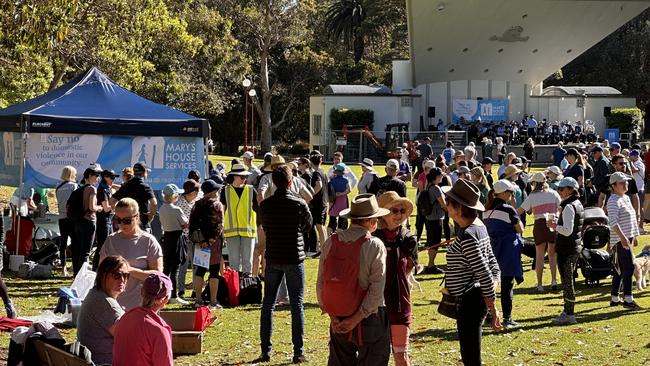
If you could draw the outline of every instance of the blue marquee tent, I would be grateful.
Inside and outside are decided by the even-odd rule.
[[[127,90],[114,82],[94,66],[84,74],[79,75],[62,86],[36,98],[0,110],[0,131],[22,132],[104,134],[108,132],[113,135],[143,135],[143,131],[155,131],[155,136],[184,136],[205,137],[209,135],[207,121],[182,112],[170,107],[153,102]]]

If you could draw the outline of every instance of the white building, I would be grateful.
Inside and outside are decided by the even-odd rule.
[[[310,144],[316,147],[326,145],[329,128],[329,111],[334,108],[358,108],[375,110],[375,131],[381,131],[387,122],[409,122],[411,131],[420,131],[420,119],[425,120],[425,126],[439,118],[448,123],[462,115],[481,115],[504,112],[503,119],[520,119],[526,114],[534,114],[538,119],[559,120],[593,120],[600,134],[605,126],[605,107],[635,107],[635,98],[626,98],[614,89],[605,87],[543,88],[542,81],[650,6],[650,1],[601,0],[597,1],[573,0],[457,0],[450,1],[417,0],[406,0],[409,32],[410,60],[394,60],[392,95],[337,93],[312,97],[310,101]],[[411,113],[401,105],[408,104],[406,95],[413,96]]]

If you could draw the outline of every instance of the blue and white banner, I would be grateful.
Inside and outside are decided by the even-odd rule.
[[[619,130],[618,128],[614,128],[612,129],[605,129],[604,132],[604,139],[606,139],[611,143],[615,142],[619,142],[620,135]]]
[[[138,162],[145,163],[151,170],[146,180],[154,190],[161,190],[166,184],[173,183],[181,187],[190,171],[195,169],[205,173],[204,146],[202,137],[152,137],[110,136],[79,134],[65,134],[33,133],[28,136],[26,155],[25,183],[27,187],[56,187],[60,181],[61,172],[64,166],[69,165],[76,167],[80,180],[85,169],[93,162],[97,162],[105,169],[112,169],[119,175],[122,169],[133,165]]]
[[[475,121],[480,119],[482,122],[501,121],[508,121],[508,114],[509,100],[485,100],[463,99],[455,99],[453,102],[453,122],[456,123],[461,121],[461,116],[465,121],[470,122]]]

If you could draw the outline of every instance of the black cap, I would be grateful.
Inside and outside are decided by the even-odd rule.
[[[487,164],[493,164],[496,162],[490,157],[484,157],[482,161],[482,165]]]
[[[201,187],[201,191],[202,190],[204,194],[208,194],[212,192],[216,191],[222,188],[224,186],[220,184],[219,184],[214,181],[210,179],[207,180],[202,183]]]
[[[101,176],[102,177],[109,177],[115,180],[116,174],[113,170],[107,169],[106,169],[102,171]]]
[[[565,156],[570,155],[576,156],[576,158],[579,154],[578,150],[574,148],[570,148],[566,151]]]
[[[591,152],[593,153],[598,152],[603,152],[604,150],[603,148],[599,146],[594,146],[596,147],[592,148]]]
[[[192,179],[188,179],[190,180],[185,181],[183,185],[183,191],[184,189],[183,195],[186,195],[191,193],[200,189],[200,186],[197,181],[196,181]]]
[[[309,155],[311,156],[309,157],[318,156],[323,156],[319,150],[312,150]]]
[[[146,171],[150,171],[146,165],[146,164],[138,162],[139,163],[134,164],[133,169],[134,174],[136,175],[140,175],[144,173]]]
[[[522,163],[526,163],[530,161],[524,156],[522,156],[518,158],[520,159]]]

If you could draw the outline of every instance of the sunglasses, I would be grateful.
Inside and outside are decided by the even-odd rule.
[[[132,223],[135,217],[137,217],[137,215],[134,215],[134,216],[123,218],[119,218],[121,217],[114,216],[114,221],[119,225],[123,225],[121,224],[128,225],[132,224]]]
[[[111,275],[114,280],[118,280],[122,279],[126,281],[127,280],[129,279],[130,275],[128,272],[112,271],[114,272],[110,272]]]
[[[391,207],[390,212],[395,215],[400,214],[404,214],[408,211],[404,208],[399,209],[397,208],[392,208]]]

